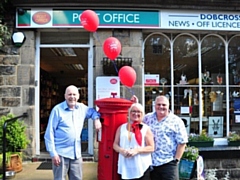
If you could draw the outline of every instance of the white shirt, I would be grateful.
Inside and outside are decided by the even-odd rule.
[[[118,165],[118,173],[122,175],[122,179],[133,179],[142,177],[144,173],[149,167],[152,163],[151,153],[145,153],[134,155],[136,156],[126,158],[121,154],[119,152]],[[131,132],[130,133],[131,136],[130,141],[128,137],[129,135],[127,128],[127,123],[126,123],[122,125],[121,124],[120,135],[120,147],[125,148],[123,149],[128,149],[140,147],[137,142],[135,138],[135,134]],[[145,124],[144,123],[141,130],[142,136],[142,147],[146,146],[145,142],[145,138],[147,130],[149,127]]]

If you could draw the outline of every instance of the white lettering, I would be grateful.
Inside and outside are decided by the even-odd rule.
[[[134,23],[134,17],[133,14],[128,14],[126,18],[128,23],[129,22],[129,23]],[[132,18],[130,19],[130,18]],[[132,20],[131,19],[132,19]]]
[[[75,13],[73,13],[73,22],[75,22],[76,18],[78,21],[81,14]]]
[[[118,21],[118,14],[113,14],[113,19],[112,17],[113,21],[114,22]]]
[[[103,15],[103,18],[104,22],[111,23],[109,22],[116,23],[140,23],[140,18],[139,16],[141,15],[137,14],[111,14],[107,13]]]
[[[118,21],[123,21],[125,24],[125,21],[124,14],[118,14]]]
[[[103,18],[104,22],[108,22],[108,23],[112,21],[112,19],[111,14],[107,14],[109,13],[105,14],[104,14]]]

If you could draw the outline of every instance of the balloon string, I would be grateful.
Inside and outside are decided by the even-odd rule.
[[[129,91],[133,97],[134,94],[135,96],[134,90],[133,92],[132,88],[130,88],[126,86],[125,86]],[[120,98],[124,99],[129,100],[131,101],[131,97],[130,99],[126,98],[120,96]]]
[[[132,88],[126,87],[128,88],[130,93],[131,93],[132,96],[135,95],[135,94]]]
[[[95,36],[98,41],[99,41],[100,45],[102,45],[102,44],[99,37],[97,32],[95,31],[93,35]]]
[[[133,97],[134,94],[135,96],[135,94],[132,88],[126,87],[128,86],[125,86],[129,91]],[[128,100],[131,100],[131,97],[130,99],[126,98],[120,96],[120,98]]]
[[[118,74],[118,70],[115,60],[111,60],[111,61],[113,64],[117,74]]]

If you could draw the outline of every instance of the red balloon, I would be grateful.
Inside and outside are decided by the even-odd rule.
[[[121,45],[120,41],[116,38],[112,37],[107,38],[104,42],[103,46],[103,50],[105,54],[109,59],[114,60],[115,60],[116,57],[120,54],[121,50]]]
[[[122,84],[128,87],[132,87],[134,84],[136,80],[136,73],[134,69],[132,67],[128,66],[123,66],[119,71],[119,77]]]
[[[81,14],[80,19],[80,21],[84,28],[89,31],[91,32],[95,32],[97,29],[99,24],[99,20],[98,16],[94,11],[90,10],[86,10]]]

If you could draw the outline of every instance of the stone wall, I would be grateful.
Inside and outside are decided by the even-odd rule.
[[[240,163],[239,165],[240,160],[238,159],[229,159],[224,158],[220,159],[204,159],[204,161],[205,177],[206,177],[208,173],[206,172],[215,172],[215,177],[219,180],[226,180],[226,179],[227,175],[229,177],[227,180],[239,180],[240,178]],[[194,180],[196,179],[195,177]]]
[[[239,180],[240,178],[240,159],[239,161],[240,155],[240,151],[238,146],[233,146],[221,145],[223,146],[204,147],[200,147],[199,150],[199,154],[203,157],[204,165],[205,177],[209,175],[210,174],[215,174],[215,177],[219,180]],[[196,180],[196,172],[195,174],[195,178],[192,179]],[[229,177],[228,179],[225,177]],[[212,179],[214,179],[213,176]],[[210,173],[207,172],[212,172]]]
[[[26,151],[26,157],[30,157],[34,154],[35,146],[35,110],[34,111],[35,88],[35,36],[33,31],[25,31],[26,38],[25,42],[21,48],[14,47],[10,42],[3,47],[0,48],[0,116],[5,115],[12,112],[15,116],[19,116],[26,112],[28,113],[28,117],[23,119],[27,126],[27,133],[29,138],[31,142],[28,147]]]

